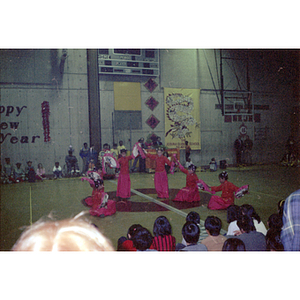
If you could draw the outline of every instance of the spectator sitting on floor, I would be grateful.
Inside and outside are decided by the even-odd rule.
[[[190,211],[186,217],[186,222],[193,222],[197,224],[200,230],[201,230],[200,227],[200,216],[197,212],[193,211],[191,211],[191,213]],[[182,245],[187,246],[187,244],[184,238],[183,237],[181,244],[184,244]],[[200,243],[200,235],[199,238],[198,243]]]
[[[132,238],[136,232],[137,230],[138,229],[143,227],[139,224],[134,224],[130,226],[127,233],[127,237],[123,236],[118,239],[118,246],[117,250],[120,251],[136,251],[136,249],[133,244]]]
[[[55,162],[55,166],[53,168],[54,179],[61,178],[62,178],[62,169],[60,165],[59,166],[59,162]]]
[[[27,161],[27,165],[25,169],[25,174],[27,178],[28,182],[35,182],[36,178],[36,173],[32,164],[32,161]]]
[[[235,235],[235,234],[240,232],[240,230],[237,225],[237,221],[239,214],[240,207],[238,205],[232,204],[234,205],[230,205],[227,209],[227,223],[229,223],[227,233],[226,235]]]
[[[266,241],[265,237],[261,232],[257,232],[254,225],[253,220],[252,218],[247,215],[242,215],[240,219],[236,222],[241,231],[241,234],[237,236],[227,236],[228,238],[231,237],[235,237],[242,240],[244,242],[246,249],[246,251],[265,251],[266,249]]]
[[[16,168],[14,168],[14,178],[15,182],[23,182],[25,179],[25,173],[23,169],[24,168],[21,168],[22,163],[16,163]]]
[[[198,225],[196,223],[192,222],[186,222],[183,226],[182,231],[182,235],[186,242],[187,246],[186,246],[181,243],[177,244],[176,247],[176,251],[207,251],[207,250],[206,246],[202,244],[198,244],[198,242],[200,235],[200,229]]]
[[[175,237],[173,236],[172,235],[172,230],[171,225],[168,220],[165,216],[160,216],[155,220],[153,228],[154,239],[152,244],[153,248],[159,251],[175,251],[176,241]]]
[[[36,171],[36,179],[38,180],[42,180],[46,179],[45,170],[46,169],[42,167],[44,166],[40,163],[39,162],[38,167]]]
[[[3,183],[10,183],[14,182],[13,173],[13,167],[10,162],[10,158],[5,158],[5,164],[3,166]]]
[[[153,237],[148,229],[141,227],[142,228],[137,228],[136,232],[132,238],[133,244],[137,251],[156,251],[158,250],[152,249],[151,250],[151,246],[153,241]]]
[[[260,217],[256,212],[253,206],[248,204],[242,204],[244,205],[240,206],[238,215],[238,219],[242,217],[240,216],[247,215],[252,218],[255,228],[257,232],[260,232],[266,236],[267,230],[263,222],[262,222]],[[230,228],[228,228],[228,232],[227,235],[238,235],[241,233],[239,229],[237,224],[237,220],[232,222]]]
[[[273,229],[269,229],[266,235],[266,250],[269,251],[284,251],[284,247],[283,245],[280,237],[281,233],[281,229],[279,230],[275,228],[271,228]]]
[[[235,238],[228,238],[224,243],[222,249],[222,251],[246,251],[244,242],[242,240]]]
[[[201,241],[201,243],[205,245],[208,251],[222,251],[222,248],[224,243],[226,239],[227,238],[222,235],[220,235],[220,231],[222,227],[222,223],[220,219],[218,217],[214,216],[208,216],[205,221],[204,225],[207,232],[209,236]]]

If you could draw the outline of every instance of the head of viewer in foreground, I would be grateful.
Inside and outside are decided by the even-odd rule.
[[[12,251],[115,251],[110,241],[100,232],[96,226],[80,218],[86,212],[82,212],[72,219],[58,220],[60,221],[46,220],[48,221],[40,220],[35,223],[24,231],[13,247]]]

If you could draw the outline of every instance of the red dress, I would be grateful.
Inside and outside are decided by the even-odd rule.
[[[100,207],[104,198],[106,194],[103,189],[99,190],[99,189],[94,188],[92,194],[92,196],[85,199],[85,203],[89,206],[91,207],[89,211],[91,215],[99,216],[102,215],[107,216],[112,215],[116,213],[116,205],[115,201],[111,200],[108,200],[106,206],[101,208]]]
[[[171,162],[166,156],[162,155],[160,156],[156,155],[152,155],[148,153],[147,152],[147,157],[148,157],[153,160],[155,160],[156,164],[154,180],[155,187],[157,194],[158,198],[169,198],[168,178],[167,175],[165,168],[165,164],[168,164],[170,167],[172,164]]]
[[[124,157],[120,157],[118,160],[120,167],[120,173],[118,179],[117,191],[116,196],[127,199],[125,198],[130,198],[131,194],[131,184],[129,172],[129,160],[133,159],[135,157],[132,155]]]
[[[227,209],[230,205],[234,204],[234,194],[239,188],[232,183],[226,180],[226,181],[219,186],[215,186],[211,187],[211,191],[217,192],[222,191],[221,197],[214,195],[211,198],[208,204],[208,208],[214,210]]]
[[[186,178],[186,187],[185,187],[179,191],[173,201],[184,201],[189,202],[200,201],[200,197],[197,182],[199,180],[196,174],[194,173],[189,174],[189,171],[186,169],[181,165],[179,165],[180,170],[187,175]]]

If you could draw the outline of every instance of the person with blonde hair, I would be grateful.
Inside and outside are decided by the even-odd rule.
[[[33,224],[26,229],[14,245],[12,249],[14,251],[114,251],[111,241],[106,238],[98,229],[96,226],[81,218],[86,212],[84,211],[73,218],[69,219],[54,221],[56,220],[44,220],[42,219]]]

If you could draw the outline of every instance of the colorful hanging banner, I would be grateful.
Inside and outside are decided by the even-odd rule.
[[[185,142],[187,140],[192,150],[201,150],[200,123],[200,104],[199,106],[200,89],[188,89],[168,88],[164,88],[165,114],[165,145],[169,148],[185,149]]]

